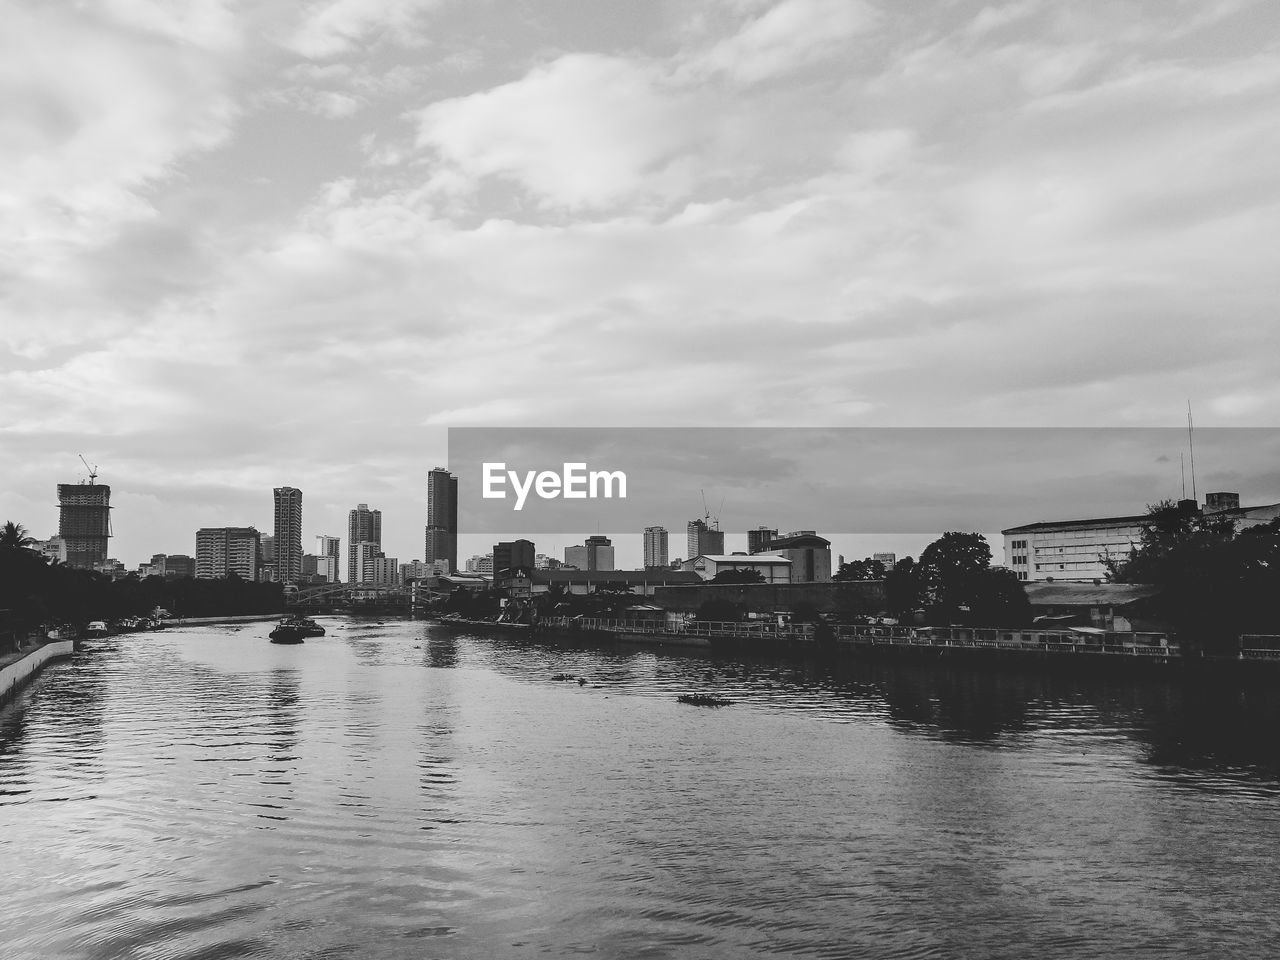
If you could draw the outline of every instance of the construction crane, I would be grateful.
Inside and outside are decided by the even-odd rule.
[[[82,454],[78,456],[88,471],[89,484],[93,485],[97,475],[97,465],[90,466]]]
[[[705,495],[705,491],[700,488],[704,510],[703,521],[708,529],[719,530],[719,518],[711,516]],[[721,510],[723,506],[723,499],[722,497]]]

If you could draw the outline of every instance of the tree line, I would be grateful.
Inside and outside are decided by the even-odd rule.
[[[148,615],[158,606],[179,617],[225,616],[272,613],[284,610],[283,590],[281,584],[245,581],[233,575],[224,579],[138,577],[135,573],[119,580],[94,571],[73,568],[45,557],[31,548],[36,542],[19,523],[9,521],[0,530],[0,630],[14,641],[41,627],[68,623],[80,626],[95,619],[107,621]]]

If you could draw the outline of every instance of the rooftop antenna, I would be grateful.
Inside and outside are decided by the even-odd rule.
[[[1187,416],[1189,445],[1193,500],[1198,503],[1198,498],[1196,488],[1194,456],[1193,429],[1193,421],[1191,403],[1188,398],[1187,405]]]
[[[1186,500],[1186,457],[1185,453],[1180,453],[1180,459],[1182,478],[1182,499]]]

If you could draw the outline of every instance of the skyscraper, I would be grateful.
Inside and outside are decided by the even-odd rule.
[[[302,565],[302,490],[287,486],[274,489],[275,510],[274,515],[274,534],[276,549],[276,565],[278,581],[284,583],[296,583],[301,579]]]
[[[724,554],[724,533],[714,526],[710,526],[702,519],[690,520],[687,525],[687,541],[688,559],[693,559],[699,556]]]
[[[644,529],[644,568],[652,568],[665,567],[669,564],[668,553],[668,532],[663,526],[649,526]]]
[[[108,539],[111,535],[110,522],[110,486],[103,484],[96,484],[91,477],[90,483],[70,484],[58,484],[59,512],[59,535],[66,543],[66,562],[68,566],[89,570],[107,559]]]
[[[458,480],[442,466],[429,471],[427,489],[427,514],[425,532],[425,562],[429,564],[439,560],[447,560],[450,572],[457,572],[458,502]]]
[[[370,510],[367,504],[362,503],[349,512],[348,543],[348,571],[347,582],[352,584],[361,582],[358,575],[359,571],[360,544],[365,543],[373,545],[375,552],[381,549],[381,510]]]

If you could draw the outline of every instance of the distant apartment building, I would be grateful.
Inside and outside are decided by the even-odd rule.
[[[423,561],[417,560],[400,564],[397,582],[406,583],[416,580],[421,580],[434,574],[431,567]]]
[[[316,576],[330,583],[338,582],[340,578],[341,538],[324,535],[317,535],[316,540]]]
[[[485,555],[474,555],[465,562],[465,572],[470,573],[491,574],[493,571],[493,554]]]
[[[565,548],[565,565],[584,571],[611,571],[615,570],[614,557],[614,549],[609,538],[599,535],[594,535],[587,538],[584,544]]]
[[[107,559],[108,540],[111,535],[110,512],[110,489],[109,485],[90,483],[58,484],[59,514],[58,536],[64,541],[66,550],[65,563],[71,567],[91,570]]]
[[[896,553],[892,552],[878,552],[872,554],[872,560],[881,563],[886,572],[892,570],[896,563]]]
[[[668,555],[668,532],[664,526],[649,526],[644,529],[643,562],[646,569],[667,567],[669,562]]]
[[[458,532],[458,480],[442,466],[429,471],[427,482],[427,515],[425,531],[424,558],[427,563],[440,560],[448,561],[450,573],[458,570],[457,544]]]
[[[832,582],[832,570],[830,541],[817,535],[812,529],[792,532],[772,540],[770,544],[769,553],[791,560],[790,574],[792,583]]]
[[[203,579],[216,579],[226,577],[233,573],[244,580],[258,581],[260,572],[260,533],[254,527],[225,527],[221,528],[202,528],[196,533],[195,577]]]
[[[778,534],[778,529],[761,525],[754,529],[747,531],[747,545],[749,554],[767,553],[770,545]]]
[[[687,551],[690,559],[701,555],[724,555],[724,534],[715,524],[709,524],[702,519],[688,521],[687,528]]]
[[[364,541],[355,544],[356,562],[349,583],[354,586],[367,584],[378,585],[385,585],[397,582],[398,570],[398,558],[389,558],[383,553],[379,544]]]
[[[276,558],[276,541],[274,536],[265,534],[260,537],[261,559],[264,564],[270,564],[274,565]]]
[[[497,574],[509,570],[520,569],[530,571],[535,568],[535,544],[527,539],[519,539],[514,541],[505,541],[495,544],[492,556],[493,560],[492,564],[493,572]]]
[[[175,579],[195,576],[195,560],[191,557],[183,555],[154,554],[148,562],[140,565],[138,572],[140,577],[156,576],[168,579]]]
[[[1013,571],[1019,580],[1091,581],[1105,579],[1108,573],[1107,561],[1124,562],[1139,544],[1152,516],[1144,513],[1139,515],[1033,523],[1003,530],[1005,567]],[[1200,515],[1231,518],[1238,530],[1265,523],[1280,515],[1280,503],[1241,508],[1238,493],[1216,492],[1207,494],[1203,509],[1193,500],[1180,501],[1177,508]]]
[[[352,584],[361,582],[357,577],[357,570],[359,554],[358,546],[362,543],[371,544],[378,550],[381,546],[381,530],[382,518],[380,510],[370,510],[367,504],[362,503],[348,513],[348,549],[347,582]]]

